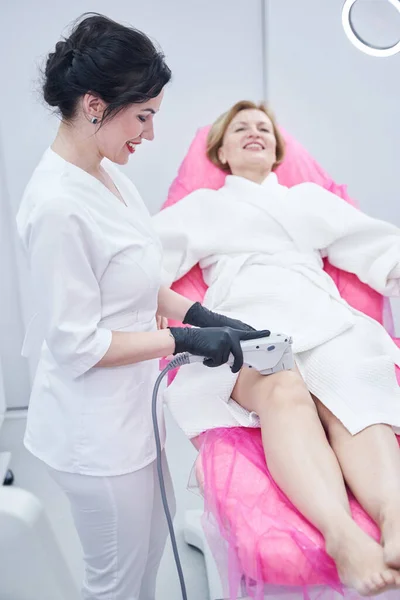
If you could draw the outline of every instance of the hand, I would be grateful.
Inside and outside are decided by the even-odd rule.
[[[168,325],[168,319],[165,317],[161,315],[157,314],[156,317],[157,329],[160,330],[167,329]]]
[[[203,328],[206,327],[229,327],[237,330],[246,331],[255,331],[255,329],[249,325],[238,320],[227,317],[211,311],[204,307],[199,302],[195,302],[191,307],[186,314],[183,323]],[[265,336],[269,335],[271,332],[265,332]]]
[[[178,327],[176,328],[170,328],[171,333],[175,340],[175,349],[174,354],[184,352],[188,352],[197,356],[205,356],[204,364],[209,367],[216,367],[228,362],[231,353],[234,357],[234,362],[231,368],[233,373],[239,372],[243,365],[243,354],[240,342],[244,340],[256,339],[265,337],[269,335],[270,331],[250,331],[238,330],[227,327],[190,328],[184,327]]]

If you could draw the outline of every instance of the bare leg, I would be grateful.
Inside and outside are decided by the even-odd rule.
[[[400,450],[392,428],[385,425],[373,425],[353,437],[332,413],[316,399],[318,411],[325,428],[331,445],[337,457],[347,484],[363,507],[379,526],[382,532],[382,540],[384,547],[384,556],[387,564],[400,570]]]
[[[282,372],[265,378],[252,370],[243,369],[232,395],[234,399],[248,410],[256,412],[260,417],[264,449],[270,472],[279,486],[298,509],[324,536],[328,552],[335,561],[343,583],[365,595],[373,595],[400,584],[400,575],[384,564],[383,549],[361,530],[352,520],[342,473],[336,457],[329,444],[314,403],[299,374],[295,372]]]

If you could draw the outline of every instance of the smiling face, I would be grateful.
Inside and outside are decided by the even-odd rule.
[[[244,173],[258,171],[267,175],[271,170],[276,161],[276,148],[277,144],[272,123],[268,116],[260,109],[246,109],[238,112],[229,124],[225,132],[221,146],[218,152],[218,157],[222,164],[228,165],[232,175],[240,175]]]
[[[143,139],[150,141],[154,139],[153,118],[160,108],[163,97],[163,91],[157,96],[144,103],[138,104],[132,104],[123,109],[114,116],[108,120],[106,119],[103,125],[91,127],[98,127],[95,131],[95,141],[99,155],[108,159],[117,164],[122,165],[128,162],[130,155],[134,153],[137,146],[141,143]],[[96,114],[101,114],[106,105],[97,108]]]

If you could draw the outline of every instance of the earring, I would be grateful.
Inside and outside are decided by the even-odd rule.
[[[91,122],[93,124],[97,124],[98,122],[98,118],[96,117],[92,117]]]

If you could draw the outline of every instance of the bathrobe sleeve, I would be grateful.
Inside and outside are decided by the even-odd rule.
[[[29,262],[33,290],[41,323],[41,336],[46,342],[50,351],[58,363],[73,378],[81,376],[98,362],[106,353],[111,343],[112,332],[101,328],[97,325],[101,318],[101,297],[98,280],[101,275],[101,265],[105,257],[105,242],[101,243],[101,235],[94,230],[89,215],[85,215],[81,207],[74,207],[71,197],[46,203],[35,210],[25,227],[20,233]]]
[[[175,204],[161,211],[153,217],[153,225],[163,247],[163,283],[169,286],[187,273],[202,259],[212,254],[215,235],[212,208],[212,202],[216,193],[212,190],[198,190]]]
[[[315,248],[321,251],[322,256],[326,256],[331,264],[343,270],[356,274],[360,280],[382,294],[388,296],[400,296],[400,229],[394,225],[371,217],[358,210],[318,185],[308,183],[300,185],[301,199],[300,206],[304,206],[304,214],[305,220],[301,219],[304,235],[308,235]]]

